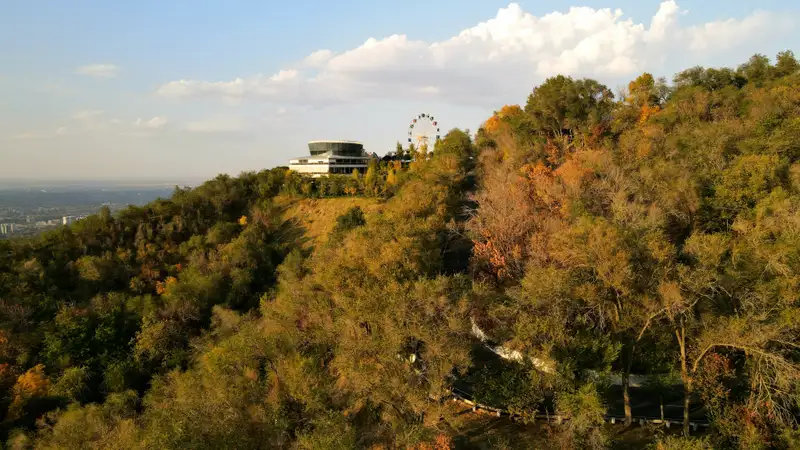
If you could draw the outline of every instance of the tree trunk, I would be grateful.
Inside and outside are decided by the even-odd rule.
[[[624,402],[625,426],[630,426],[632,423],[632,413],[630,401],[629,388],[629,374],[626,370],[622,375],[623,400]]]
[[[691,379],[688,368],[686,351],[685,330],[683,319],[681,317],[680,328],[676,329],[675,332],[678,342],[680,350],[681,364],[681,375],[684,385],[683,431],[685,436],[689,437],[689,413],[691,394]]]
[[[684,400],[683,423],[683,431],[685,436],[689,437],[689,413],[690,409],[691,389],[691,381],[684,381],[685,387]]]
[[[632,423],[632,413],[629,390],[630,380],[630,371],[632,366],[636,343],[633,343],[630,347],[622,376],[623,398],[624,404],[625,422],[625,426],[630,426]]]
[[[664,412],[664,408],[663,395],[659,395],[660,405],[660,416],[662,423],[663,423],[665,419]]]

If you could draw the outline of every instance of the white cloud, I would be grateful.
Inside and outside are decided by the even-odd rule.
[[[499,10],[496,16],[445,40],[433,43],[410,39],[404,35],[395,35],[381,39],[370,38],[358,48],[338,53],[326,49],[313,52],[299,63],[270,76],[241,77],[228,81],[178,80],[163,84],[157,91],[158,95],[177,98],[213,97],[231,100],[261,99],[268,101],[319,105],[334,102],[360,101],[371,98],[422,99],[495,106],[499,98],[523,94],[545,78],[559,73],[576,76],[590,76],[607,83],[626,81],[646,70],[662,75],[666,58],[671,67],[681,67],[724,55],[727,49],[740,49],[740,45],[757,43],[776,36],[787,36],[797,17],[759,12],[744,18],[715,21],[692,26],[681,26],[679,18],[685,14],[673,0],[661,3],[648,25],[633,22],[619,10],[576,7],[538,17],[525,12],[515,2]],[[737,55],[740,61],[750,55]]]
[[[757,12],[742,20],[729,19],[727,20],[707,23],[687,30],[686,36],[691,51],[706,51],[713,49],[717,51],[734,48],[752,39],[757,38],[772,27],[776,27],[777,32],[787,25],[787,18],[781,19],[773,14],[764,12]]]
[[[320,68],[324,66],[334,55],[332,51],[324,49],[325,50],[319,50],[314,52],[304,59],[304,65],[311,68]]]
[[[184,128],[186,131],[198,133],[228,133],[244,131],[247,127],[246,122],[240,118],[232,117],[217,117],[204,120],[188,122]]]
[[[293,85],[300,81],[298,70],[283,70],[269,77],[257,77],[249,79],[238,78],[227,82],[209,82],[189,80],[182,80],[170,82],[163,85],[158,89],[158,94],[168,97],[181,97],[209,95],[233,99],[254,95],[268,97],[279,96]]]
[[[104,63],[97,63],[82,66],[76,69],[75,73],[96,78],[114,78],[118,73],[120,68],[114,64]]]
[[[168,122],[167,118],[163,116],[156,116],[146,121],[144,121],[140,118],[135,122],[135,126],[138,127],[152,129],[157,129],[165,126]]]
[[[55,134],[61,136],[66,134],[67,130],[67,128],[62,126],[62,127],[57,128]]]

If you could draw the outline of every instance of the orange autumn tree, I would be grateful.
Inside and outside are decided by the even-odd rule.
[[[450,437],[444,434],[438,434],[433,442],[426,442],[420,443],[413,447],[412,450],[449,450],[455,447],[454,446]]]
[[[507,119],[519,116],[524,113],[519,105],[504,105],[500,110],[495,112],[484,124],[483,126],[486,132],[491,135],[496,135],[509,127]]]
[[[522,109],[519,105],[504,105],[500,110],[495,112],[491,117],[484,122],[482,129],[486,137],[492,141],[504,159],[508,159],[510,153],[515,143],[514,132],[511,122],[516,119],[522,117],[524,113]]]
[[[31,399],[47,395],[50,382],[44,371],[45,366],[42,364],[38,364],[19,376],[16,383],[12,389],[12,402],[9,408],[9,416],[13,418],[19,417],[25,406]]]
[[[651,73],[644,73],[628,84],[628,94],[624,102],[639,109],[639,115],[638,122],[641,126],[648,118],[660,110],[656,81]]]
[[[157,294],[161,295],[165,293],[168,286],[177,282],[176,278],[172,276],[168,276],[164,281],[165,282],[157,281],[156,284],[156,290]]]

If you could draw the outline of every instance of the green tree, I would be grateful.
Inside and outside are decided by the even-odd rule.
[[[529,115],[536,132],[549,136],[560,137],[566,134],[572,136],[589,131],[590,127],[601,124],[607,120],[612,108],[613,94],[608,88],[594,80],[588,79],[573,80],[572,78],[560,75],[548,79],[541,85],[535,88],[528,98],[525,108],[525,113]]]
[[[405,158],[405,151],[402,145],[399,141],[397,141],[396,146],[395,154],[397,158],[401,160]]]
[[[771,68],[769,58],[761,54],[755,54],[749,59],[747,63],[743,64],[738,67],[737,72],[746,78],[748,82],[760,86],[769,79]]]
[[[786,50],[778,53],[775,66],[774,67],[774,77],[782,77],[796,74],[800,69],[800,64],[791,50]]]

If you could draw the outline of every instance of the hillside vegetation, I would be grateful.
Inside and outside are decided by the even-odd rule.
[[[329,236],[335,229],[338,217],[352,208],[359,208],[363,213],[368,214],[381,211],[381,199],[365,197],[357,197],[309,198],[302,198],[283,196],[275,199],[276,204],[284,207],[283,218],[287,221],[294,223],[303,229],[304,237],[308,239],[308,245],[318,244],[326,242]]]
[[[616,447],[625,439],[603,420],[611,402],[621,402],[628,422],[633,418],[631,374],[646,375],[647,381],[637,392],[656,399],[679,395],[685,418],[699,414],[712,425],[701,436],[684,421],[683,433],[657,431],[636,443],[662,449],[799,448],[797,421],[800,392],[800,65],[791,52],[782,52],[773,63],[759,54],[735,69],[692,68],[676,75],[672,84],[643,73],[618,97],[597,81],[556,76],[535,87],[524,106],[504,105],[475,134],[453,129],[428,154],[412,152],[413,163],[373,163],[366,174],[311,180],[280,168],[232,177],[220,176],[192,190],[176,190],[172,197],[112,215],[107,211],[38,238],[0,242],[0,386],[4,390],[2,431],[10,448],[133,448],[442,449],[482,442],[487,448],[524,448],[532,444],[567,449]],[[519,438],[486,430],[487,437],[446,400],[453,385],[468,385],[476,400],[512,410],[525,423],[541,410],[567,418],[563,424],[518,426]],[[518,362],[490,360],[471,331],[474,322],[497,343],[524,356]],[[623,381],[619,390],[609,384],[612,376]]]

